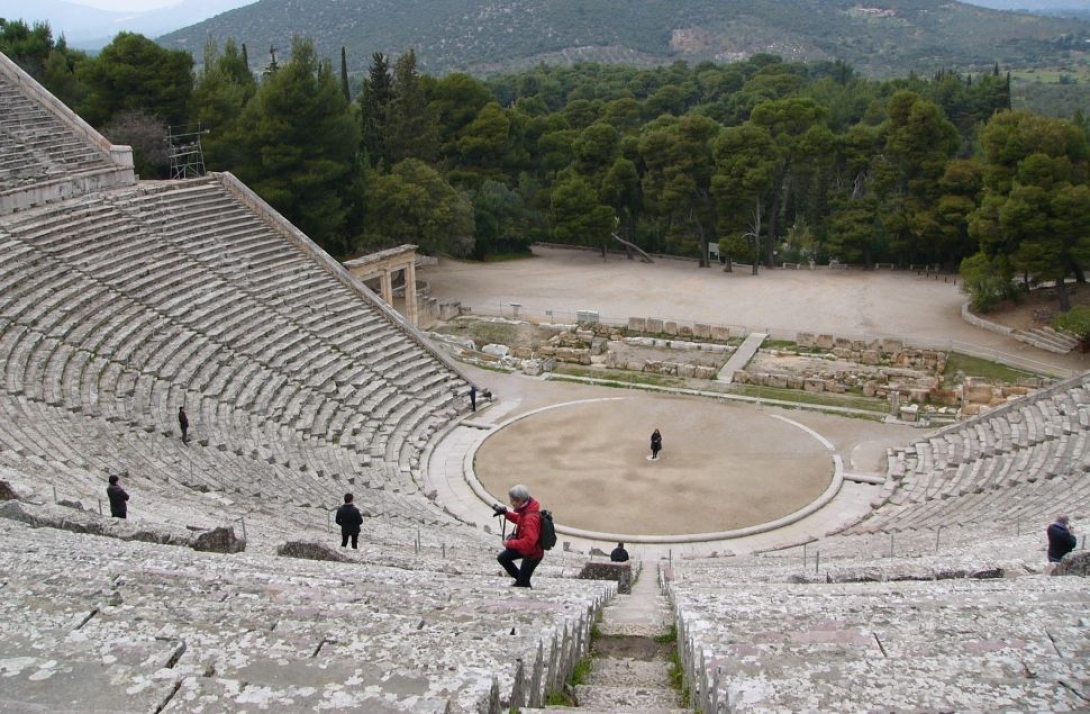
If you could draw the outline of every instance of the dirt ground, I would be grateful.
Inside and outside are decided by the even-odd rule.
[[[830,484],[834,469],[828,448],[794,424],[745,405],[690,397],[639,395],[571,402],[531,414],[493,433],[476,452],[475,475],[490,493],[503,494],[516,473],[541,503],[564,503],[564,524],[583,529],[616,534],[669,535],[718,532],[756,525],[788,515],[814,501]],[[657,427],[663,433],[663,450],[658,461],[648,461],[650,433]]]
[[[1016,329],[1027,330],[1031,328],[1050,325],[1052,318],[1059,314],[1059,304],[1053,289],[1038,289],[1031,292],[1018,302],[1006,301],[992,312],[979,315],[980,317],[999,324]],[[1075,286],[1075,292],[1071,296],[1071,306],[1079,305],[1090,306],[1090,286]]]

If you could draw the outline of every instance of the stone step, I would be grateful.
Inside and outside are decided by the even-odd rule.
[[[664,708],[660,707],[632,708],[628,707],[614,708],[593,708],[581,707],[551,706],[547,708],[519,708],[520,714],[555,714],[559,712],[570,712],[574,714],[628,714],[692,714],[693,710],[689,709],[673,707]]]
[[[642,707],[642,709],[630,709],[626,706],[619,709],[590,709],[584,706],[550,706],[546,709],[528,709],[524,706],[519,709],[519,714],[555,714],[559,712],[569,712],[576,714],[692,714],[693,710],[689,709],[680,709],[680,707],[665,707],[660,706]]]
[[[629,658],[606,658],[594,658],[588,684],[594,686],[670,688],[670,681],[667,662],[662,660],[643,661]]]
[[[624,712],[667,710],[679,708],[681,703],[679,693],[672,689],[648,686],[627,687],[579,685],[575,687],[575,700],[582,710],[588,709],[592,710],[597,709],[605,711]]]

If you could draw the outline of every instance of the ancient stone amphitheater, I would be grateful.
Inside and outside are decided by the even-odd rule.
[[[430,453],[465,420],[467,381],[453,364],[335,262],[228,173],[168,183],[137,181],[127,147],[112,146],[0,54],[0,493],[0,712],[530,712],[565,685],[600,619],[608,630],[625,601],[614,582],[574,579],[588,555],[569,548],[546,558],[532,591],[508,590],[493,561],[497,537],[456,514],[425,486]],[[1078,520],[1090,514],[1090,384],[1081,376],[897,450],[869,515],[812,544],[741,555],[645,562],[641,584],[662,583],[693,708],[702,712],[813,711],[1090,711],[1090,590],[1085,577],[1047,576],[1041,531],[1060,504]],[[640,662],[614,663],[608,683],[580,698],[596,711],[671,711]],[[349,490],[368,516],[361,550],[348,556],[319,544],[334,542],[329,515]],[[132,496],[132,518],[122,523],[102,515],[106,477],[116,473]],[[177,433],[177,407],[185,406],[193,423],[188,446]],[[1033,532],[1018,533],[1014,523],[1034,523]]]

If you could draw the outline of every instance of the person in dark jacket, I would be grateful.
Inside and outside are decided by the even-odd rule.
[[[492,507],[497,516],[501,515],[515,524],[515,529],[505,542],[505,549],[498,555],[497,560],[514,580],[513,587],[531,588],[531,577],[544,556],[544,550],[539,543],[540,525],[541,521],[540,506],[537,500],[532,498],[525,485],[517,485],[508,490],[511,509],[497,504]],[[514,563],[517,559],[522,561],[519,568]]]
[[[358,549],[358,540],[363,520],[362,515],[353,502],[354,498],[352,493],[345,493],[344,498],[344,504],[338,508],[334,521],[341,526],[342,540],[341,548],[346,548],[350,539],[352,549]]]
[[[109,477],[109,485],[106,490],[110,505],[111,516],[116,518],[123,519],[127,519],[127,503],[129,496],[119,483],[119,478],[116,474]]]
[[[1069,516],[1061,515],[1047,528],[1048,548],[1048,561],[1054,563],[1060,563],[1064,556],[1073,550],[1077,544],[1077,540],[1072,531]]]
[[[177,416],[182,438],[183,443],[188,443],[188,433],[189,421],[184,409],[184,407],[180,406],[178,412],[178,416]]]
[[[475,384],[471,384],[469,392],[469,397],[471,405],[471,409],[474,413],[476,411],[477,401],[477,394],[478,390]]]
[[[629,554],[625,548],[623,542],[619,542],[616,547],[611,553],[610,558],[611,562],[616,562],[620,563],[629,561]]]
[[[651,435],[650,444],[652,455],[652,460],[658,460],[658,455],[662,448],[662,437],[658,428],[656,428]]]

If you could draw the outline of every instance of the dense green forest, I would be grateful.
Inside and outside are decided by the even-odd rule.
[[[1015,283],[1081,278],[1090,252],[1090,178],[1087,119],[1079,112],[1066,119],[1010,110],[1010,78],[996,66],[986,73],[867,80],[843,62],[787,62],[773,55],[756,55],[744,61],[649,68],[592,64],[546,67],[479,80],[460,73],[436,78],[419,72],[413,50],[392,60],[376,52],[366,77],[354,88],[343,52],[338,63],[318,56],[309,40],[296,39],[289,58],[255,77],[244,44],[207,45],[200,71],[194,73],[188,54],[124,33],[93,59],[53,42],[45,26],[0,25],[0,47],[115,142],[133,144],[141,176],[158,177],[166,172],[162,150],[168,124],[202,128],[207,168],[233,172],[336,257],[344,257],[411,241],[427,252],[481,259],[526,252],[538,240],[606,249],[617,235],[648,251],[695,257],[707,266],[710,244],[735,261],[752,265],[833,260],[865,266],[881,263],[959,266],[978,307],[985,308],[1008,295]]]

